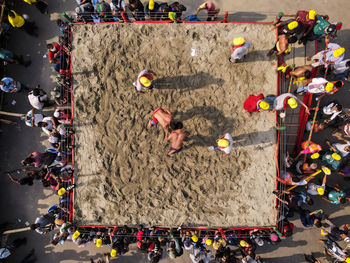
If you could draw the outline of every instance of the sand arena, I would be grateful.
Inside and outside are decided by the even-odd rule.
[[[270,226],[274,225],[274,199],[272,192],[275,186],[275,115],[271,113],[262,113],[249,117],[243,110],[243,102],[250,93],[276,94],[275,61],[267,59],[266,53],[275,41],[275,32],[269,32],[271,26],[248,24],[115,24],[105,25],[73,25],[73,49],[72,68],[74,91],[74,125],[76,132],[75,166],[74,221],[79,224],[90,225],[135,225],[139,224],[165,226],[175,226],[180,225],[196,227]],[[190,134],[183,151],[172,157],[167,156],[170,147],[164,141],[164,133],[160,127],[147,129],[147,121],[152,117],[152,111],[159,107],[169,108]],[[232,64],[227,61],[230,55],[228,44],[236,36],[244,36],[253,46],[244,63]],[[141,70],[146,68],[157,72],[156,85],[159,89],[145,94],[138,94],[132,84]],[[215,139],[228,131],[234,139],[234,148],[227,158],[220,152],[208,151],[208,146],[215,144]]]

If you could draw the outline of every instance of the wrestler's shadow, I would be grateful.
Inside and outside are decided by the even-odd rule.
[[[214,77],[208,73],[204,72],[199,72],[192,75],[171,76],[157,79],[153,82],[157,89],[174,89],[178,90],[182,92],[187,92],[189,91],[207,87],[211,85],[215,85],[221,87],[225,83],[224,79]]]
[[[215,144],[217,138],[226,133],[232,133],[234,125],[234,119],[231,117],[225,117],[222,111],[213,106],[196,106],[189,110],[183,112],[179,111],[175,112],[175,119],[184,122],[195,117],[199,116],[205,120],[199,122],[199,126],[197,124],[195,128],[198,132],[191,131],[186,129],[185,122],[184,125],[184,129],[191,133],[187,141],[186,148],[197,146],[203,146],[207,147]],[[205,131],[206,136],[200,132]]]

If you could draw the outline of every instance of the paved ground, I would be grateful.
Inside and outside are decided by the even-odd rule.
[[[22,55],[29,56],[32,60],[32,65],[28,68],[12,65],[8,67],[8,75],[15,78],[32,87],[40,83],[42,87],[48,90],[54,88],[54,80],[52,68],[44,57],[46,43],[57,39],[58,29],[54,22],[62,11],[75,9],[75,0],[48,0],[50,9],[48,15],[41,15],[34,7],[26,6],[22,1],[18,1],[18,10],[27,12],[36,22],[39,27],[39,38],[32,38],[23,32],[13,31],[9,45],[10,49]],[[238,1],[222,0],[220,4],[223,10],[230,10],[234,18],[249,20],[254,16],[261,20],[272,20],[271,15],[281,11],[293,13],[297,10],[314,8],[320,13],[327,14],[331,17],[331,21],[341,20],[344,25],[337,41],[350,50],[350,42],[344,42],[350,39],[350,18],[348,14],[350,4],[349,0],[327,1],[314,0],[304,1],[300,0],[290,1],[266,0],[252,0]],[[51,191],[43,189],[40,184],[29,187],[12,184],[3,172],[0,180],[1,208],[0,222],[9,221],[13,223],[18,227],[23,227],[25,221],[33,221],[36,216],[46,211],[49,206],[57,201],[57,197]],[[36,251],[37,262],[87,262],[91,257],[95,258],[105,250],[98,250],[93,246],[78,249],[75,245],[69,242],[62,246],[55,247],[49,246],[51,236],[41,236],[35,233],[29,232],[22,234],[18,234],[18,238],[25,235],[28,239],[28,245],[20,249],[7,262],[18,262],[34,247]],[[25,155],[34,150],[41,150],[45,148],[41,142],[47,138],[40,135],[40,130],[27,128],[20,120],[18,125],[14,126],[1,125],[1,146],[0,161],[1,171],[7,171],[19,167],[19,163]],[[321,247],[316,240],[320,238],[318,229],[305,229],[301,227],[300,220],[294,220],[296,227],[294,235],[277,246],[265,247],[256,251],[268,262],[303,262],[302,253],[317,252],[316,255],[320,255]],[[350,209],[348,205],[336,206],[327,205],[323,202],[313,204],[315,209],[322,207],[337,224],[349,223],[349,215]],[[24,93],[12,95],[6,95],[3,106],[4,110],[14,112],[26,112],[30,108]],[[144,255],[137,254],[134,248],[128,254],[115,260],[115,262],[145,262]],[[344,90],[336,96],[349,108],[349,84]],[[182,2],[192,11],[202,2],[198,0],[186,0]],[[176,260],[165,259],[161,262],[190,262],[189,257],[185,255]],[[345,184],[343,180],[335,176],[329,179],[339,183],[346,187],[350,187],[349,183]],[[320,141],[328,134],[318,136]],[[17,101],[15,105],[10,104],[13,100]],[[13,235],[10,239],[17,237]]]

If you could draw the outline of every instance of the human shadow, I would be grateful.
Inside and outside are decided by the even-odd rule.
[[[232,14],[228,14],[227,21],[232,22],[255,22],[264,20],[268,17],[264,14],[253,12],[236,12]],[[218,17],[221,18],[221,16]]]
[[[233,129],[234,119],[225,117],[222,111],[213,106],[197,106],[187,111],[181,112],[175,112],[176,117],[181,121],[185,121],[194,117],[195,116],[199,115],[206,119],[210,121],[210,125],[206,129],[209,135],[195,134],[191,134],[189,139],[190,143],[189,147],[194,146],[209,146],[213,144],[218,137],[226,132],[231,133]]]
[[[276,133],[274,127],[272,127],[268,130],[264,131],[257,131],[249,133],[243,134],[233,137],[233,147],[255,145],[265,143],[272,145],[275,143],[275,136],[271,136]]]
[[[220,87],[225,83],[225,80],[220,78],[216,78],[205,72],[201,72],[191,75],[185,75],[166,77],[160,78],[154,81],[154,85],[159,89],[176,89],[181,91],[186,92],[206,87],[210,85],[216,85]]]

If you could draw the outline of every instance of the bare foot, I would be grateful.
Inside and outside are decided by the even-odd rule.
[[[147,128],[151,128],[152,124],[152,120],[151,119],[148,123]]]

